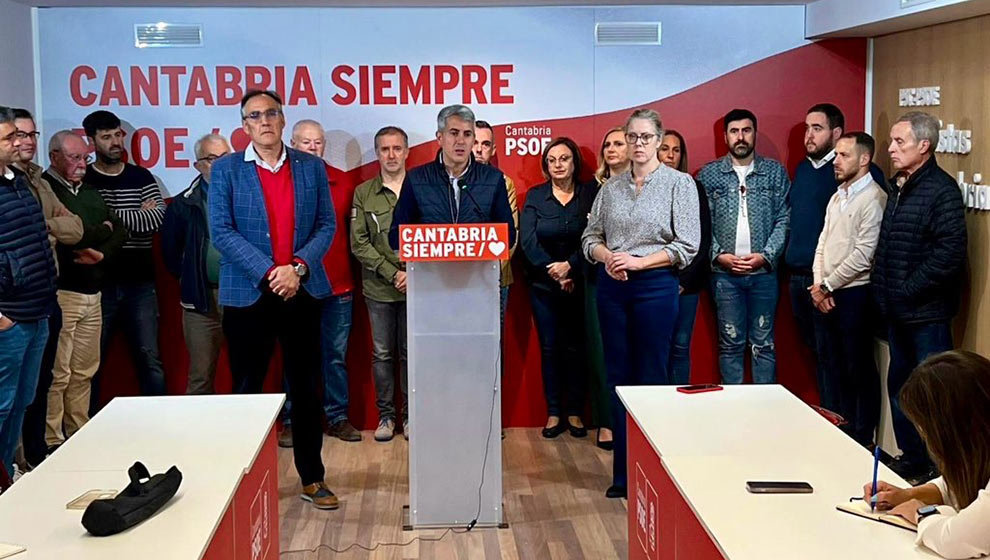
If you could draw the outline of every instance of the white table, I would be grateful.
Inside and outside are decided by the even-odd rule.
[[[0,541],[25,546],[28,551],[14,557],[19,560],[139,558],[143,560],[217,560],[251,558],[251,545],[260,545],[261,555],[253,558],[278,558],[277,474],[274,424],[285,397],[281,394],[128,398],[116,398],[39,467],[19,480],[0,500]],[[82,510],[66,510],[66,503],[92,489],[122,489],[128,482],[127,469],[136,461],[142,461],[154,475],[176,465],[184,475],[178,494],[154,517],[122,533],[108,537],[90,537],[81,524]]]
[[[667,558],[753,560],[801,558],[811,560],[825,559],[928,558],[938,557],[914,546],[914,533],[839,512],[834,507],[859,494],[872,475],[872,455],[781,386],[727,386],[721,391],[688,395],[677,392],[675,387],[622,387],[617,390],[627,410],[629,469],[629,558]],[[760,495],[747,493],[745,482],[751,480],[808,481],[815,491],[807,495]],[[907,487],[906,482],[881,464],[880,479]]]

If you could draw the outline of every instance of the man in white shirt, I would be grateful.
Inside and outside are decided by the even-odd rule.
[[[834,167],[836,180],[841,183],[827,205],[824,225],[816,247],[813,264],[813,284],[808,290],[817,310],[814,316],[816,341],[823,375],[830,379],[829,385],[838,389],[836,397],[837,410],[848,422],[844,430],[865,447],[871,445],[879,418],[880,400],[879,377],[873,357],[871,323],[863,320],[863,311],[870,308],[871,289],[869,279],[887,195],[870,175],[870,165],[876,145],[872,137],[862,131],[842,135],[835,145]]]

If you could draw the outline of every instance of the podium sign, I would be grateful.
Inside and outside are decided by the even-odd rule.
[[[409,524],[414,528],[463,527],[476,518],[478,527],[502,524],[502,484],[500,370],[500,261],[509,257],[507,224],[425,224],[399,226],[399,257],[407,263],[408,389],[411,433],[409,459]]]
[[[399,229],[399,259],[404,262],[507,260],[509,256],[508,225],[500,222],[499,224],[428,224],[402,225]]]

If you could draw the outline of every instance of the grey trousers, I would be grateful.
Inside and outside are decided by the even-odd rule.
[[[376,394],[376,402],[379,412],[379,420],[396,419],[396,413],[394,397],[396,359],[401,363],[400,385],[403,396],[401,412],[402,420],[408,416],[407,379],[407,339],[406,302],[382,302],[366,299],[371,327],[373,344],[372,364]]]
[[[223,340],[222,319],[222,309],[218,304],[217,296],[219,292],[215,289],[210,292],[211,302],[211,311],[204,314],[188,309],[183,309],[183,333],[189,357],[189,369],[187,387],[187,394],[211,394],[215,392],[214,383],[218,358]]]

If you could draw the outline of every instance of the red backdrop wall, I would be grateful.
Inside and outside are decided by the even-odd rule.
[[[864,120],[866,41],[856,39],[823,41],[788,51],[739,69],[679,94],[644,105],[660,112],[666,128],[675,128],[685,136],[692,173],[705,163],[726,153],[720,117],[735,106],[753,110],[759,120],[756,152],[781,161],[792,172],[805,153],[803,145],[804,116],[809,107],[818,102],[832,102],[844,110],[848,130],[859,129]],[[522,272],[514,261],[516,281],[511,290],[506,321],[502,411],[505,426],[536,426],[544,424],[546,411],[542,394],[539,349]],[[807,402],[818,402],[813,363],[809,351],[800,341],[792,316],[786,282],[782,282],[776,327],[778,381]],[[364,299],[355,295],[353,323],[347,359],[350,378],[350,418],[355,425],[367,429],[377,422],[371,371],[371,339]],[[183,341],[177,281],[166,274],[159,259],[157,286],[161,317],[161,353],[170,394],[181,394],[185,391],[188,360]],[[560,120],[495,124],[497,141],[505,124],[552,126],[554,136],[571,136],[582,148],[589,178],[604,131],[623,123],[631,108],[614,112]],[[705,293],[701,300],[692,345],[692,382],[718,381],[715,317],[709,293]],[[105,401],[115,396],[139,393],[129,357],[119,332],[104,359],[105,369],[101,398]],[[521,207],[528,188],[543,182],[538,157],[502,157],[497,164],[516,181]],[[437,145],[429,142],[412,148],[408,164],[413,167],[432,159]],[[377,164],[370,164],[344,174],[352,187],[377,173]],[[230,392],[231,382],[224,349],[217,377],[217,391]],[[276,357],[265,389],[275,392],[280,390],[280,362]]]

